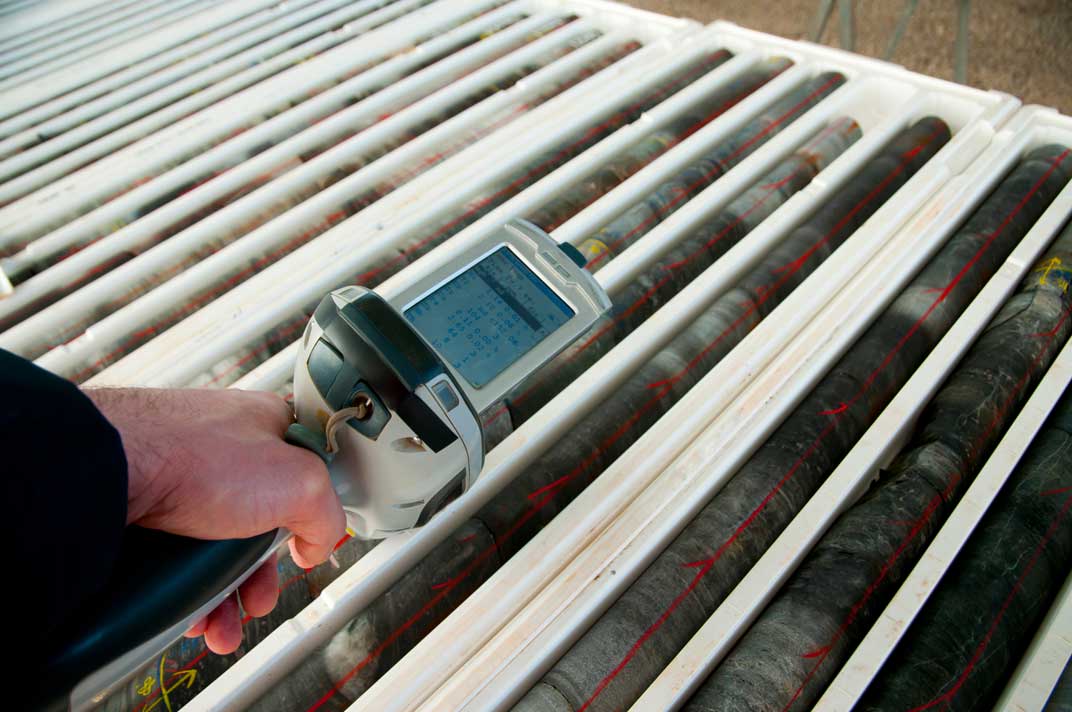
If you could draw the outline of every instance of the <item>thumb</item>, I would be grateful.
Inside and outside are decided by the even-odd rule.
[[[310,467],[302,468],[299,485],[300,495],[292,500],[284,524],[294,535],[289,544],[292,557],[296,564],[303,568],[310,568],[326,560],[339,540],[345,535],[346,525],[345,515],[323,464],[312,453],[306,453],[313,462]]]

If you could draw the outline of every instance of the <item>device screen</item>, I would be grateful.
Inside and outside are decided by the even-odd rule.
[[[404,315],[425,338],[475,387],[482,387],[570,319],[576,313],[538,277],[508,247],[501,247],[405,310]]]

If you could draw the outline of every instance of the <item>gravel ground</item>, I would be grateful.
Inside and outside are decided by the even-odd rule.
[[[1072,0],[977,0],[971,5],[968,83],[975,87],[1006,91],[1029,103],[1052,106],[1072,116]],[[623,0],[628,4],[668,15],[693,18],[704,23],[722,19],[756,30],[795,39],[803,39],[808,35],[819,4],[818,0]],[[921,0],[892,61],[924,74],[952,80],[953,73],[953,46],[956,30],[956,0]],[[881,58],[904,5],[903,0],[856,0],[855,7],[857,36],[855,52]],[[821,42],[838,47],[838,24],[836,7]]]

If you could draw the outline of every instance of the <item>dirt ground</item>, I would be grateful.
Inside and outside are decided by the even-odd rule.
[[[978,88],[1003,90],[1021,98],[1025,103],[1052,106],[1072,116],[1072,0],[974,0],[971,9],[967,83]],[[795,39],[805,39],[809,35],[820,0],[623,0],[628,4],[668,15],[693,18],[704,23],[722,19],[753,29]],[[946,79],[953,78],[953,45],[956,32],[956,0],[921,0],[891,61],[922,73]],[[881,58],[904,5],[903,0],[855,0],[856,52]],[[838,47],[838,14],[835,7],[821,41]]]

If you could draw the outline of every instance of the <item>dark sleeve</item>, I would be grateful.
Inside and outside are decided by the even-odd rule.
[[[57,625],[91,594],[100,589],[111,574],[125,526],[127,507],[127,466],[119,434],[77,386],[0,349],[0,436],[4,444],[2,457],[6,571],[17,580],[8,582],[8,592],[19,597],[17,608],[7,611],[8,634],[15,633],[14,640],[36,640]]]

